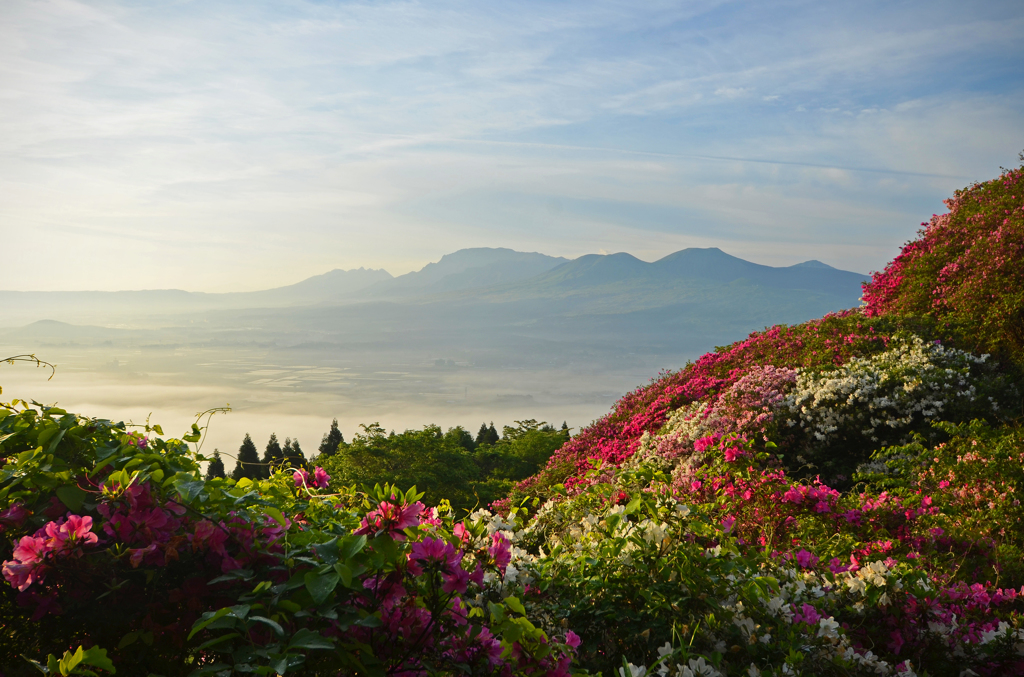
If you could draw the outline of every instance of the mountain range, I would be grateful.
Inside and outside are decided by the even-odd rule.
[[[795,292],[797,297],[828,298],[836,308],[857,305],[864,275],[836,269],[814,260],[787,267],[772,267],[749,262],[716,249],[684,249],[649,264],[628,254],[586,255],[573,260],[500,248],[461,249],[417,271],[395,277],[380,269],[335,270],[289,285],[259,291],[212,294],[177,290],[46,292],[0,291],[0,326],[12,327],[43,319],[97,322],[101,324],[129,321],[132,317],[165,316],[218,310],[265,309],[378,302],[431,303],[506,303],[541,298],[574,298],[585,306],[592,306],[593,297],[617,296],[633,306],[668,305],[689,290],[728,286]]]

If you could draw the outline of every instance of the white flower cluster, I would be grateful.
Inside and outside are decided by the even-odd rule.
[[[883,440],[905,441],[901,436],[913,422],[935,418],[955,403],[970,403],[977,395],[978,376],[972,374],[972,367],[983,364],[988,356],[976,356],[963,351],[925,342],[917,336],[895,341],[890,350],[867,358],[855,358],[838,368],[822,372],[802,370],[798,375],[796,385],[781,405],[790,415],[789,426],[799,425],[821,443],[854,435],[863,435],[876,442]],[[995,410],[997,404],[990,399],[989,405]]]

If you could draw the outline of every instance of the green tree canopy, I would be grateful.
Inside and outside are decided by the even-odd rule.
[[[281,446],[275,433],[271,433],[262,458],[263,465],[261,469],[261,477],[265,479],[269,477],[272,472],[272,468],[280,465],[284,458],[284,451]]]
[[[337,451],[340,444],[344,442],[344,437],[338,426],[338,419],[333,419],[329,432],[325,433],[319,446],[318,451],[321,456],[333,456]]]
[[[232,477],[236,481],[242,478],[257,479],[261,478],[262,474],[258,452],[248,433],[247,432],[239,449],[235,467],[232,473]]]
[[[226,477],[224,464],[219,454],[219,450],[215,449],[213,455],[213,459],[209,462],[206,477],[209,481],[215,478],[224,478]]]

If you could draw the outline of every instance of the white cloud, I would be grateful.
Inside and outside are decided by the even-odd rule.
[[[751,252],[828,250],[835,266],[877,269],[954,188],[992,176],[1023,147],[1022,75],[1011,67],[997,74],[977,64],[1018,62],[1024,21],[1019,6],[994,3],[965,23],[957,6],[927,3],[808,13],[797,3],[509,3],[498,6],[404,2],[296,4],[277,7],[215,2],[162,5],[11,0],[0,28],[0,226],[7,245],[0,257],[0,288],[128,288],[248,289],[288,282],[332,268],[366,265],[402,272],[463,246],[496,244],[557,254],[626,249],[649,253],[698,241],[682,224],[673,232],[672,214],[706,218],[700,242]],[[561,211],[500,201],[498,194],[523,196],[522,203],[564,202]],[[615,216],[593,213],[605,203]]]

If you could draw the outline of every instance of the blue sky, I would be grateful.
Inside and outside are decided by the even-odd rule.
[[[689,246],[714,246],[763,264],[786,265],[812,258],[861,273],[881,267],[955,189],[996,176],[1024,147],[1024,6],[1019,2],[391,2],[77,2],[73,0],[5,0],[0,18],[0,289],[132,289],[247,290],[287,284],[333,268],[381,267],[399,275],[464,246],[502,246],[563,256],[626,250],[648,261]]]

